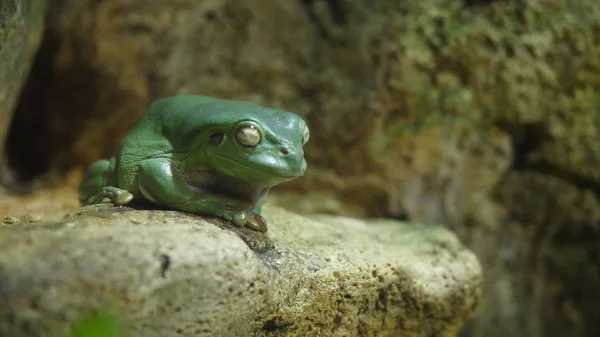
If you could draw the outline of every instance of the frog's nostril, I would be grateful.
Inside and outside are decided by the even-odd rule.
[[[286,155],[290,152],[285,148],[281,148],[280,152],[285,155]]]

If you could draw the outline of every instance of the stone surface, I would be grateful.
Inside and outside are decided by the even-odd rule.
[[[38,48],[42,35],[45,6],[45,0],[2,0],[0,4],[0,162],[4,151],[4,143],[19,94],[31,67],[35,53]]]
[[[600,301],[600,200],[600,147],[596,146],[600,122],[600,79],[600,3],[596,0],[489,1],[421,0],[306,0],[290,1],[258,0],[155,0],[62,0],[52,4],[48,34],[25,101],[31,104],[16,117],[10,150],[19,173],[60,172],[78,168],[112,152],[147,103],[160,96],[188,92],[250,100],[298,112],[310,122],[312,138],[307,147],[308,175],[287,185],[288,190],[309,194],[279,200],[305,214],[313,210],[356,216],[390,216],[426,223],[441,223],[451,227],[480,258],[485,271],[485,291],[476,320],[468,325],[465,336],[483,337],[567,335],[577,337],[600,335],[600,311],[595,309]]]
[[[266,207],[265,214],[271,226],[267,235],[240,229],[219,220],[170,211],[138,210],[101,205],[78,209],[67,216],[66,220],[51,222],[19,222],[0,227],[0,332],[1,336],[65,336],[71,325],[93,308],[109,308],[120,315],[123,324],[132,336],[367,336],[453,336],[474,309],[480,296],[481,270],[475,256],[463,247],[453,234],[441,227],[408,224],[387,220],[362,221],[325,215],[305,218],[275,207]]]

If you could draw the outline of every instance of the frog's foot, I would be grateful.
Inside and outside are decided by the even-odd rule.
[[[133,200],[133,195],[129,191],[122,189],[114,187],[104,187],[101,192],[97,196],[96,194],[95,198],[100,201],[96,203],[111,203],[117,206],[122,206],[127,204]]]
[[[233,223],[235,226],[242,227],[246,226],[253,230],[263,233],[267,231],[266,221],[261,215],[250,212],[241,212],[233,214],[223,214],[222,218]]]
[[[268,229],[266,220],[259,214],[253,214],[253,216],[248,218],[245,225],[252,229],[261,233],[265,233]]]

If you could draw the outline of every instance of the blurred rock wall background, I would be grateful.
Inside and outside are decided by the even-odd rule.
[[[355,216],[392,217],[418,222],[442,223],[454,229],[483,262],[486,282],[477,317],[463,330],[463,336],[599,336],[600,270],[600,144],[596,135],[600,125],[600,3],[595,0],[508,0],[504,1],[394,0],[201,0],[50,0],[44,37],[11,126],[5,153],[14,179],[25,180],[40,175],[57,184],[68,172],[79,172],[92,161],[111,154],[147,104],[158,97],[189,92],[250,101],[294,111],[306,118],[312,130],[306,153],[310,168],[306,177],[287,184],[277,201],[285,204],[287,195],[304,195],[300,202],[288,203],[298,211],[336,213]]]
[[[30,70],[33,59],[38,49],[42,34],[45,9],[45,0],[1,0],[0,5],[0,155],[4,153],[3,148],[17,99]],[[0,163],[4,162],[0,157]]]

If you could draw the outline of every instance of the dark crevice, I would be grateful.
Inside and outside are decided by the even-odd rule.
[[[465,5],[468,6],[479,6],[488,5],[498,1],[499,0],[465,0]]]
[[[319,18],[314,9],[312,5],[315,0],[300,0],[303,6],[305,12],[309,19],[316,27],[318,31],[320,36],[324,37],[325,39],[330,40],[331,38],[325,27]]]
[[[333,23],[339,26],[342,26],[346,24],[346,18],[344,9],[342,4],[340,0],[300,0],[305,9],[309,12],[309,16],[317,21],[320,21],[314,10],[314,4],[318,1],[324,1],[327,5],[330,17]]]
[[[333,23],[339,26],[342,26],[346,24],[346,17],[345,12],[343,8],[343,6],[340,0],[325,0],[327,3],[329,10]]]
[[[512,136],[513,154],[513,169],[519,171],[526,169],[531,164],[529,160],[532,154],[536,152],[541,146],[544,141],[550,138],[550,135],[545,125],[541,123],[532,123],[519,125],[509,122],[501,122],[496,123],[498,127]]]
[[[391,219],[401,221],[409,221],[410,219],[407,213],[394,214],[385,209],[383,211],[382,217],[389,219]]]
[[[544,142],[550,140],[551,136],[546,126],[542,123],[531,123],[519,125],[507,122],[500,122],[496,124],[499,128],[508,133],[512,136],[513,150],[513,161],[512,170],[523,172],[527,171],[539,173],[545,175],[554,177],[572,184],[582,190],[587,189],[591,191],[600,198],[600,183],[590,178],[585,177],[578,174],[544,161],[535,161],[531,159],[532,155],[539,151]]]
[[[316,27],[319,33],[323,37],[328,40],[333,40],[333,38],[327,29],[326,25],[318,15],[315,9],[315,3],[319,1],[323,1],[327,4],[329,15],[331,19],[332,23],[338,26],[342,26],[346,24],[346,15],[340,0],[300,0],[306,14]]]
[[[72,155],[75,143],[87,124],[93,123],[92,116],[102,92],[113,91],[115,87],[107,83],[98,84],[103,74],[90,63],[89,52],[83,37],[62,35],[52,24],[48,24],[42,37],[41,43],[26,82],[19,98],[7,136],[5,152],[10,171],[14,173],[10,188],[18,189],[52,170],[53,173],[64,174],[71,168],[65,159]],[[68,44],[72,59],[68,64],[56,62],[61,52],[61,47]],[[48,13],[46,20],[50,23],[57,14]],[[51,12],[60,12],[58,1]],[[99,85],[103,86],[103,90],[98,90]]]
[[[14,115],[10,125],[6,141],[6,154],[10,169],[14,171],[17,182],[27,181],[45,172],[51,159],[51,154],[48,150],[50,136],[48,130],[51,122],[44,108],[46,101],[42,90],[50,86],[55,76],[53,69],[58,42],[58,37],[46,31],[44,34],[40,48],[34,60],[32,68],[18,100]]]
[[[261,329],[264,332],[284,332],[288,327],[292,325],[293,324],[284,321],[280,318],[279,317],[275,317],[275,318],[269,320],[265,322]]]
[[[538,173],[554,177],[572,184],[580,190],[589,190],[595,194],[598,199],[600,199],[600,183],[590,178],[584,177],[575,173],[560,168],[546,163],[535,163],[526,165],[522,171],[529,171]]]

